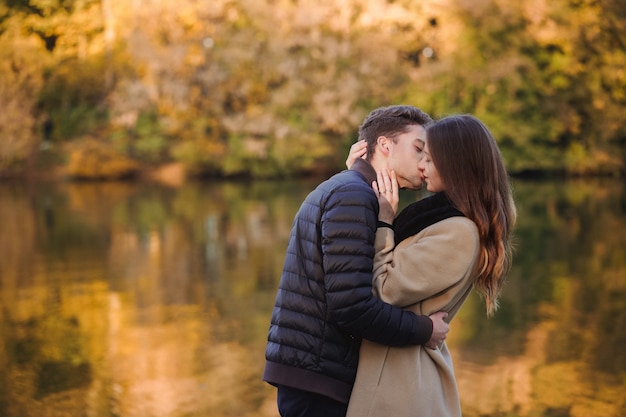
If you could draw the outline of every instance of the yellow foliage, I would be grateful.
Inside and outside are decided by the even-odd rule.
[[[507,0],[370,1],[350,0],[144,0],[140,2],[86,0],[66,6],[45,0],[31,1],[32,10],[13,5],[1,8],[4,52],[21,55],[24,32],[39,43],[33,49],[49,66],[32,61],[33,76],[49,75],[47,86],[24,90],[15,83],[16,94],[0,91],[0,103],[6,114],[0,115],[0,135],[10,138],[0,145],[0,169],[35,147],[39,113],[53,122],[52,140],[63,141],[121,126],[131,128],[138,115],[154,110],[165,133],[161,154],[192,161],[224,175],[223,162],[212,159],[216,155],[230,160],[229,166],[249,165],[247,153],[229,145],[227,150],[209,149],[210,157],[192,155],[207,137],[227,142],[233,137],[253,137],[255,147],[263,148],[264,175],[307,172],[301,163],[316,165],[322,160],[298,151],[272,151],[283,137],[295,138],[294,149],[315,148],[322,159],[351,141],[363,116],[376,107],[402,102],[423,108],[437,118],[448,113],[471,112],[486,121],[495,135],[512,170],[570,170],[575,173],[602,172],[611,146],[621,146],[624,126],[623,114],[626,53],[613,45],[624,45],[625,20],[616,2],[555,2],[536,0],[514,4]],[[607,161],[611,173],[625,170],[622,154]],[[597,149],[593,158],[582,159],[575,141]],[[198,119],[214,120],[215,124],[199,130],[194,128]],[[7,74],[4,58],[0,66],[0,76]],[[14,74],[31,74],[24,65]],[[17,101],[4,103],[4,97],[16,97]]]
[[[0,172],[20,169],[24,162],[36,151],[39,141],[35,131],[36,121],[34,114],[36,103],[36,95],[43,83],[42,62],[38,61],[37,52],[38,47],[35,37],[23,37],[10,31],[0,35],[0,134],[1,141],[0,152]]]
[[[137,173],[139,166],[136,162],[116,151],[111,145],[91,138],[88,138],[72,144],[69,148],[69,161],[64,172],[71,177],[82,179],[116,179],[128,177]]]

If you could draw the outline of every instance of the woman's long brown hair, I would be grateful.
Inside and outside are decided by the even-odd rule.
[[[427,137],[430,156],[446,188],[445,192],[453,205],[477,225],[480,238],[480,249],[474,286],[485,299],[487,315],[492,316],[498,307],[498,301],[506,276],[511,266],[512,250],[512,232],[517,216],[509,178],[499,149],[490,131],[479,119],[470,115],[453,115],[442,119],[427,127]]]

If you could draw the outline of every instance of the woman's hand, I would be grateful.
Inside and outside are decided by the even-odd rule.
[[[398,184],[395,171],[390,171],[385,170],[382,172],[377,174],[377,181],[372,182],[372,188],[378,197],[379,207],[380,207],[378,219],[383,222],[390,224],[392,224],[398,209],[399,199]]]
[[[349,155],[346,161],[346,165],[349,169],[353,165],[357,158],[365,158],[367,150],[367,143],[363,140],[359,140],[351,146]]]

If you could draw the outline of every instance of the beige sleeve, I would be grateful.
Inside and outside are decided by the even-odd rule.
[[[388,303],[405,308],[438,294],[462,281],[471,271],[476,261],[479,241],[477,229],[473,222],[463,217],[454,217],[439,222],[425,229],[416,235],[406,239],[394,248],[394,232],[389,228],[381,228],[377,230],[375,245],[376,253],[374,260],[373,289],[377,296]]]

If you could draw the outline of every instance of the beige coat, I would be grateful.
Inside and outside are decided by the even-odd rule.
[[[452,217],[439,222],[404,240],[394,249],[394,232],[389,228],[379,228],[376,237],[376,255],[374,261],[374,293],[385,301],[422,315],[429,315],[441,310],[449,312],[448,321],[453,318],[471,291],[472,285],[472,275],[478,255],[479,240],[477,228],[472,221],[464,217]],[[459,397],[450,355],[445,342],[440,349],[434,350],[420,346],[398,348],[379,345],[364,340],[361,348],[357,376],[350,400],[347,417],[461,417]]]

